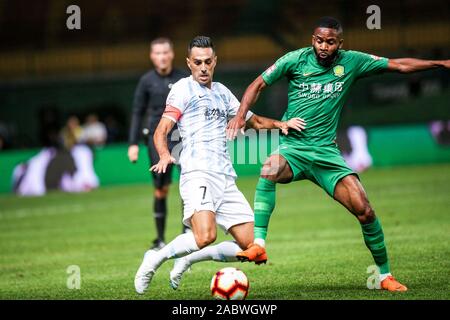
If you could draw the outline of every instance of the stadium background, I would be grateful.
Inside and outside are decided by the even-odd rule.
[[[139,77],[151,67],[148,57],[149,41],[158,36],[168,36],[174,41],[176,67],[185,68],[186,45],[196,35],[210,35],[216,43],[219,61],[214,80],[225,83],[239,99],[247,85],[263,70],[286,51],[309,45],[313,23],[320,16],[331,15],[341,20],[344,27],[345,48],[393,58],[407,56],[431,59],[441,59],[450,57],[450,5],[448,1],[430,0],[376,1],[381,10],[381,30],[368,30],[366,8],[373,3],[369,1],[297,1],[291,0],[167,1],[114,0],[83,1],[40,0],[31,2],[23,0],[0,0],[0,175],[0,210],[2,219],[8,219],[8,210],[17,206],[26,212],[32,204],[11,195],[11,176],[14,166],[35,154],[43,147],[44,115],[52,114],[55,126],[62,128],[69,115],[85,116],[90,113],[97,113],[101,121],[112,125],[114,133],[105,146],[96,150],[95,167],[102,186],[141,183],[147,186],[150,179],[145,149],[141,147],[141,160],[133,167],[126,158],[127,138],[133,93]],[[425,174],[435,164],[442,163],[434,170],[447,177],[450,159],[450,102],[449,71],[436,69],[411,75],[385,74],[360,81],[355,87],[343,112],[340,128],[344,129],[350,125],[361,125],[366,128],[375,168],[398,167],[408,175],[404,165],[414,165],[414,172]],[[280,82],[263,94],[255,109],[258,114],[280,118],[286,105],[286,82]],[[76,3],[81,9],[81,30],[67,30],[66,25],[66,7]],[[251,198],[259,165],[237,165],[238,174],[250,176],[245,193]],[[441,131],[433,135],[429,126],[434,120],[443,124]],[[442,199],[448,222],[448,196]],[[151,224],[149,212],[144,213],[147,225]],[[126,194],[128,187],[118,187]],[[376,176],[372,170],[367,176]]]

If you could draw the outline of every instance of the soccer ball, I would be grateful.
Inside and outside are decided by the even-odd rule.
[[[232,267],[227,267],[220,270],[213,276],[210,287],[212,295],[215,299],[224,300],[244,300],[248,294],[249,286],[249,282],[247,277],[244,272],[236,268]]]

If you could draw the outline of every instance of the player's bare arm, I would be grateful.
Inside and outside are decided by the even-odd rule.
[[[388,70],[391,71],[403,73],[409,73],[431,69],[435,68],[442,67],[449,69],[450,67],[450,60],[426,60],[411,58],[400,58],[398,59],[389,59],[388,64]]]
[[[230,120],[227,126],[227,138],[231,140],[235,138],[239,130],[245,127],[246,122],[245,117],[249,109],[255,104],[259,97],[259,94],[263,91],[266,86],[266,84],[263,79],[262,76],[258,76],[247,88],[241,100],[241,104],[235,117]]]
[[[264,129],[280,129],[283,134],[287,136],[289,129],[293,129],[299,131],[304,130],[306,126],[306,122],[300,118],[293,118],[287,121],[280,121],[273,119],[260,116],[255,114],[246,122],[246,126],[257,130]]]
[[[155,132],[154,137],[154,143],[160,159],[158,163],[150,168],[150,171],[153,171],[157,173],[165,173],[168,165],[175,162],[175,159],[171,155],[167,145],[167,137],[169,133],[176,123],[166,117],[162,117]]]

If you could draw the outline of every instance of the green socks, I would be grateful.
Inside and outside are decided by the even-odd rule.
[[[267,235],[267,231],[270,218],[275,206],[275,183],[269,180],[263,178],[259,178],[256,189],[254,204],[255,223],[254,230],[254,235],[255,239],[259,238],[265,240]]]
[[[376,264],[380,269],[380,274],[385,274],[390,272],[389,262],[385,245],[384,240],[384,236],[382,228],[378,218],[374,218],[376,219],[371,223],[365,224],[361,224],[364,240],[366,245],[371,252],[372,255]]]

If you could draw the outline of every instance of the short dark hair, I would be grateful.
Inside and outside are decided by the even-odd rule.
[[[336,19],[332,17],[326,16],[325,17],[321,17],[316,23],[314,29],[319,28],[328,28],[336,30],[338,34],[342,34],[343,33],[343,29],[341,23]]]
[[[188,48],[188,57],[191,53],[191,51],[193,47],[204,48],[212,48],[213,52],[215,52],[215,48],[213,43],[210,37],[204,36],[196,36],[195,38],[190,41]]]
[[[170,47],[173,51],[173,43],[169,38],[165,37],[158,37],[151,41],[150,46],[150,50],[152,50],[153,45],[160,44],[169,44]]]

